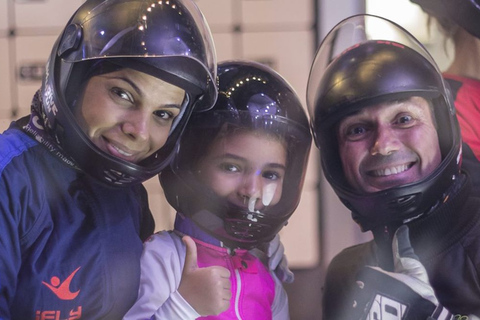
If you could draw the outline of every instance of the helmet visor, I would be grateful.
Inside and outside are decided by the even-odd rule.
[[[219,111],[209,117],[210,121],[199,128],[187,131],[180,148],[178,160],[174,165],[175,174],[183,180],[182,185],[187,186],[192,190],[188,205],[183,206],[182,212],[190,217],[203,228],[228,243],[232,243],[236,246],[245,247],[268,241],[284,226],[298,204],[303,183],[306,163],[311,140],[307,129],[283,117],[274,115],[260,116],[260,110],[244,111],[232,114],[227,111]]]
[[[206,93],[215,82],[216,74],[216,57],[214,45],[208,25],[203,16],[193,1],[174,0],[166,1],[139,0],[135,1],[103,1],[93,7],[83,6],[66,28],[58,53],[66,63],[71,63],[95,59],[115,58],[119,60],[123,58],[132,58],[150,65],[151,73],[188,90],[188,85],[193,85],[202,92]],[[172,81],[166,73],[173,74],[180,82]],[[127,62],[133,60],[123,59]]]
[[[420,42],[413,37],[408,31],[396,24],[380,17],[371,15],[359,15],[348,18],[341,22],[329,32],[323,41],[316,54],[310,73],[307,88],[307,104],[309,114],[313,117],[315,113],[315,107],[319,92],[318,88],[324,74],[330,63],[343,54],[361,44],[372,41],[377,41],[407,47],[419,53],[432,64],[432,66],[436,67],[439,74],[441,73],[433,59]]]

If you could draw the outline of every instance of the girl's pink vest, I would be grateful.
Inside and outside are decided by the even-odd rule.
[[[259,320],[272,319],[272,312],[271,307],[273,303],[275,295],[275,283],[267,269],[260,261],[246,250],[236,249],[234,255],[229,254],[226,248],[216,246],[194,239],[197,244],[198,264],[199,267],[220,266],[227,268],[231,273],[232,295],[230,307],[229,309],[217,316],[209,316],[197,318],[210,320],[225,319]]]

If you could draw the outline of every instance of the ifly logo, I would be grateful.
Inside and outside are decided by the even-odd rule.
[[[70,290],[70,284],[73,278],[77,272],[81,267],[79,267],[71,273],[63,282],[57,277],[55,276],[50,279],[50,283],[45,282],[41,282],[52,291],[59,299],[64,300],[72,300],[76,298],[80,291],[72,292]]]

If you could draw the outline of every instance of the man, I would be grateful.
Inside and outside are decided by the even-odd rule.
[[[408,32],[396,25],[379,17],[360,15],[345,19],[328,34],[318,51],[312,67],[307,90],[307,100],[316,143],[320,150],[323,169],[326,177],[341,200],[352,212],[352,217],[364,231],[371,231],[374,237],[373,241],[345,249],[331,261],[326,277],[324,296],[324,319],[446,319],[451,317],[448,311],[457,317],[480,317],[480,311],[480,203],[479,190],[473,188],[469,177],[461,171],[462,147],[460,132],[450,92],[431,56]]]

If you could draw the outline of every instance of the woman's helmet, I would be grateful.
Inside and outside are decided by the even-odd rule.
[[[159,173],[168,163],[173,155],[176,144],[193,110],[200,111],[213,107],[217,94],[216,83],[216,55],[212,37],[208,26],[202,14],[192,0],[88,0],[76,11],[55,43],[48,62],[42,86],[43,109],[46,115],[47,130],[54,136],[60,145],[75,161],[80,168],[89,174],[110,185],[121,186],[142,182]],[[179,115],[175,118],[165,145],[148,158],[137,164],[131,163],[104,153],[90,141],[87,135],[83,133],[73,114],[75,103],[80,97],[87,80],[94,74],[111,71],[113,66],[120,68],[129,68],[150,74],[185,90],[186,95]]]
[[[220,240],[229,247],[251,248],[271,240],[286,223],[298,205],[303,184],[307,161],[311,144],[311,136],[307,116],[298,97],[290,85],[278,74],[268,67],[254,62],[240,61],[227,61],[218,65],[219,95],[214,108],[209,111],[193,115],[189,124],[182,137],[178,153],[170,168],[163,171],[159,177],[168,202],[180,213],[190,218],[203,230]],[[246,131],[275,138],[286,151],[285,171],[283,179],[280,199],[259,209],[248,205],[253,198],[245,199],[245,205],[240,205],[216,194],[200,176],[199,164],[209,151],[213,141],[221,137],[227,137],[224,141],[230,145],[229,134]],[[266,151],[256,147],[252,154],[258,158],[264,155]],[[263,185],[262,203],[267,191]]]
[[[392,22],[379,17],[368,15],[358,15],[343,20],[327,35],[318,50],[310,72],[307,88],[307,103],[316,144],[319,148],[323,170],[327,179],[341,200],[352,212],[353,219],[366,231],[379,226],[403,223],[426,212],[441,200],[460,172],[461,152],[461,138],[451,95],[436,64],[421,44],[405,30]],[[346,181],[340,159],[336,130],[340,120],[360,109],[386,101],[411,97],[420,96],[430,101],[436,122],[439,141],[442,154],[442,162],[431,174],[419,181],[405,185],[367,194],[356,191]]]
[[[480,38],[480,0],[411,0],[411,2],[418,4],[425,12],[435,17],[441,21],[445,19],[452,21],[474,36]]]

